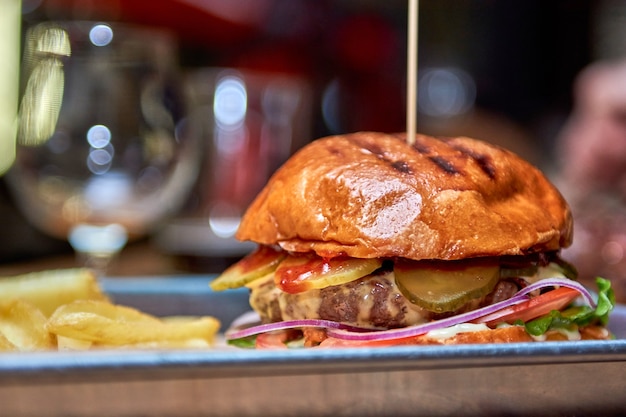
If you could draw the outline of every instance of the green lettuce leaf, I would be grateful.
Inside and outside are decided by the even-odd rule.
[[[227,341],[227,344],[233,346],[246,349],[255,349],[256,347],[256,339],[257,335],[252,335],[252,336],[240,338],[238,339],[232,339]]]
[[[615,296],[610,281],[600,277],[596,277],[596,283],[598,290],[598,297],[597,304],[595,308],[586,305],[582,306],[572,306],[562,311],[558,311],[554,310],[546,315],[525,323],[526,331],[533,336],[540,336],[544,334],[549,330],[554,329],[574,330],[580,327],[592,324],[599,324],[603,326],[607,325],[610,313],[615,305]]]

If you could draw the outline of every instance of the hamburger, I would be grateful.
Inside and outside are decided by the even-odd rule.
[[[562,195],[537,168],[506,149],[467,137],[443,138],[417,135],[413,144],[408,144],[404,134],[359,132],[317,139],[299,150],[273,175],[242,217],[236,238],[257,243],[259,248],[227,269],[209,285],[216,291],[246,286],[250,291],[250,303],[254,314],[235,322],[225,334],[229,343],[259,347],[305,346],[312,347],[521,342],[612,338],[605,326],[614,301],[609,282],[598,277],[598,294],[593,294],[576,281],[576,268],[559,258],[559,251],[572,243],[572,214]]]

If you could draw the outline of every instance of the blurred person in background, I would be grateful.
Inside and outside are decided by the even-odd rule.
[[[580,73],[574,88],[575,108],[557,141],[560,168],[557,178],[557,183],[572,206],[574,221],[574,245],[563,254],[577,262],[582,279],[588,282],[598,275],[603,276],[612,280],[619,300],[626,300],[626,59],[622,60],[596,62]]]
[[[556,138],[555,147],[558,163],[555,181],[572,207],[574,219],[574,245],[564,252],[564,257],[576,261],[581,279],[588,284],[597,275],[611,279],[619,302],[626,302],[626,42],[626,3],[621,0],[604,0],[598,2],[591,23],[590,45],[592,50],[591,63],[578,73],[573,86],[573,109],[567,121]]]

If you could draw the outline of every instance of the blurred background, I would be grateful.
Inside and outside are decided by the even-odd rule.
[[[217,271],[248,248],[228,246],[233,242],[206,239],[228,226],[208,227],[211,204],[221,193],[238,194],[236,204],[245,205],[260,188],[265,177],[294,150],[316,137],[360,130],[405,131],[407,0],[22,0],[22,32],[30,25],[51,20],[82,20],[129,23],[169,31],[176,41],[182,83],[188,90],[187,115],[216,104],[214,95],[225,69],[247,81],[249,108],[254,108],[254,91],[275,79],[290,80],[290,86],[268,105],[291,118],[286,123],[263,112],[274,138],[288,137],[287,143],[276,139],[265,154],[255,147],[252,156],[239,154],[216,157],[211,149],[203,149],[202,167],[193,189],[176,214],[129,244],[128,250],[148,247],[160,255],[158,267],[168,258],[167,268],[185,271]],[[620,1],[566,0],[420,0],[419,24],[419,106],[418,131],[431,134],[472,136],[509,147],[546,171],[556,181],[560,181],[560,137],[575,110],[574,86],[580,72],[594,62],[622,57],[626,52],[626,9]],[[0,239],[0,264],[11,265],[73,254],[67,240],[53,237],[32,226],[18,209],[4,177],[0,181],[0,217],[3,223]],[[611,265],[623,265],[623,247],[618,238],[608,251]],[[213,130],[201,124],[218,114],[210,114],[200,117],[198,131]],[[260,165],[259,155],[269,162],[251,175],[246,170]],[[145,265],[140,271],[152,273],[156,266]],[[602,252],[598,242],[592,243],[596,253]],[[588,265],[597,265],[589,258]]]

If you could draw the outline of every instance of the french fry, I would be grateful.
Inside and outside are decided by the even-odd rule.
[[[90,269],[66,269],[38,272],[0,279],[0,351],[26,351],[52,349],[77,351],[92,349],[120,348],[127,349],[156,349],[207,348],[211,346],[221,323],[213,317],[191,317],[187,316],[158,318],[130,307],[112,304],[99,286],[95,275]]]
[[[80,340],[76,339],[57,335],[57,347],[59,351],[78,351],[89,350],[93,345],[92,341]]]
[[[55,337],[46,330],[45,325],[47,320],[43,313],[30,303],[20,300],[14,300],[0,304],[0,331],[8,341],[21,351],[47,350],[56,347]]]
[[[18,349],[15,345],[8,340],[0,330],[0,352],[13,351],[17,351]]]
[[[164,349],[206,349],[212,347],[213,343],[203,339],[186,339],[182,340],[159,340],[151,342],[147,342],[134,344],[118,345],[95,344],[91,345],[96,349],[125,349],[130,350],[137,349],[141,350]]]
[[[47,318],[60,306],[81,299],[106,301],[108,299],[99,286],[94,272],[88,269],[60,269],[37,272],[10,277],[0,278],[0,303],[15,299],[19,299],[29,302],[40,310]]]
[[[76,301],[59,307],[49,319],[46,325],[47,330],[57,336],[91,342],[95,345],[106,346],[125,346],[129,345],[144,346],[171,346],[176,345],[183,346],[195,339],[203,340],[210,345],[213,341],[220,324],[218,320],[212,317],[177,317],[162,320],[129,307],[111,304],[106,302],[93,301]]]

